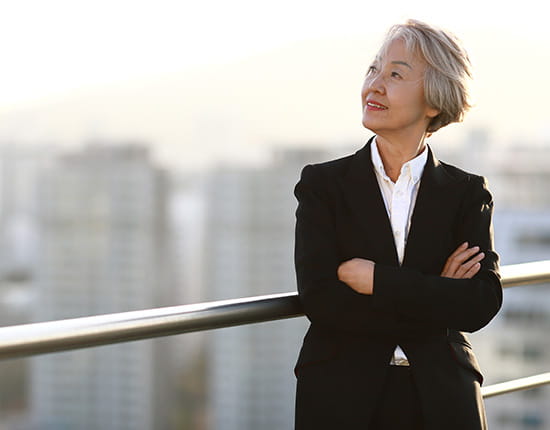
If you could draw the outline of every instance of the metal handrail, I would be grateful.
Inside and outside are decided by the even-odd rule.
[[[502,279],[502,283],[503,287],[511,287],[537,283],[550,282],[550,260],[543,261],[540,261],[503,266],[500,268],[500,272]]]
[[[303,314],[296,292],[270,295],[160,308],[85,317],[4,327],[0,328],[0,359],[21,357],[124,342],[200,331],[302,316]]]
[[[33,355],[158,337],[268,321],[302,316],[303,312],[296,292],[271,295],[144,310],[86,317],[6,327],[0,328],[0,359],[29,356]],[[537,283],[550,282],[550,260],[506,266],[501,267],[502,283],[504,287]]]
[[[550,384],[550,372],[531,376],[496,384],[481,388],[481,391],[483,398],[487,398],[512,392],[516,391],[525,390],[548,384]]]

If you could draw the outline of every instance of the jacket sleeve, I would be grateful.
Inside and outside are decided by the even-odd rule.
[[[298,201],[296,216],[295,245],[295,264],[299,296],[306,315],[312,323],[331,329],[363,333],[390,334],[405,328],[404,324],[397,321],[393,312],[378,308],[371,297],[356,292],[338,279],[336,270],[340,264],[333,213],[330,208],[327,187],[323,185],[324,175],[316,166],[308,165],[303,169],[301,178],[295,188],[295,195]]]
[[[462,217],[458,234],[459,243],[466,241],[472,246],[479,246],[485,256],[481,263],[481,270],[471,279],[454,279],[433,275],[424,274],[410,268],[375,265],[373,298],[380,306],[391,306],[399,313],[433,325],[464,331],[473,332],[487,325],[500,309],[502,302],[502,291],[498,269],[498,258],[493,245],[492,223],[493,201],[483,177],[471,176],[469,188],[462,211]]]

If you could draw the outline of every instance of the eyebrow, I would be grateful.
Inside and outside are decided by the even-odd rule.
[[[402,61],[393,61],[390,63],[394,64],[403,65],[407,67],[412,70],[413,69],[412,66],[407,63],[408,62]]]

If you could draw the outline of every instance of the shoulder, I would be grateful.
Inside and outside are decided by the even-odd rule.
[[[444,162],[440,160],[438,160],[440,168],[444,169],[447,175],[456,180],[460,181],[464,180],[470,182],[470,181],[477,182],[485,182],[486,180],[484,177],[467,171],[458,167]]]
[[[306,165],[302,171],[302,180],[304,177],[311,178],[316,178],[342,176],[347,172],[351,161],[356,154],[352,154],[347,156],[332,160]]]
[[[339,183],[347,174],[354,159],[359,151],[355,154],[349,155],[339,158],[327,161],[309,164],[303,167],[300,178],[294,189],[294,194],[300,201],[305,194],[311,193],[322,199],[327,199],[332,194],[339,191]]]
[[[474,173],[467,171],[463,169],[440,160],[437,160],[436,163],[439,166],[437,167],[446,173],[444,174],[451,179],[457,182],[465,181],[468,185],[487,186],[487,180],[484,176]]]
[[[370,159],[370,144],[372,140],[371,138],[365,145],[354,153],[339,158],[307,165],[303,168],[301,178],[303,180],[313,180],[320,181],[327,180],[332,181],[335,179],[345,177],[351,169],[357,168],[358,166],[362,169],[368,166]]]
[[[446,175],[461,186],[465,188],[470,198],[481,198],[484,200],[492,201],[492,198],[486,177],[481,175],[470,172],[450,164],[438,160],[440,170],[441,169],[444,171]]]

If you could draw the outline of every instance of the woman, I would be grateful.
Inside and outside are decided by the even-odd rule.
[[[366,76],[362,91],[363,125],[376,134],[353,156],[305,167],[294,192],[298,200],[295,257],[299,296],[311,325],[305,337],[295,371],[297,378],[296,429],[335,429],[390,430],[394,429],[473,430],[487,428],[480,388],[483,378],[465,333],[481,329],[495,316],[503,300],[498,268],[498,257],[493,248],[491,222],[493,202],[484,179],[437,160],[425,141],[430,134],[450,123],[460,121],[469,107],[466,80],[471,76],[467,54],[451,34],[414,20],[392,27]]]

